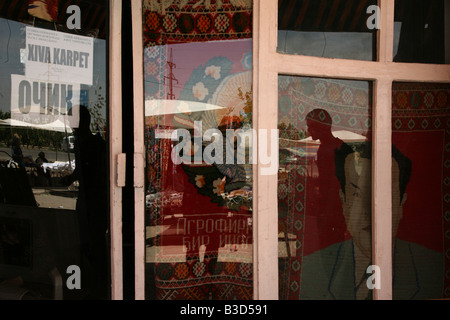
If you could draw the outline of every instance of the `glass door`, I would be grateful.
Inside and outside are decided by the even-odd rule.
[[[0,2],[0,5],[0,182],[0,278],[2,299],[107,299],[111,298],[109,205],[110,199],[109,186],[109,92],[108,88],[109,26],[110,1],[29,1]]]
[[[253,123],[257,130],[279,128],[279,175],[267,176],[258,175],[255,179],[254,195],[259,200],[255,205],[258,218],[256,243],[257,253],[255,259],[261,274],[255,275],[258,280],[258,297],[266,299],[439,299],[448,297],[448,233],[446,142],[445,128],[448,104],[448,40],[444,35],[448,33],[447,1],[326,1],[271,0],[258,2],[254,41],[258,41],[258,53],[255,57],[254,110],[257,120]]]
[[[135,96],[143,98],[136,110],[139,130],[136,141],[135,162],[144,165],[134,177],[139,181],[137,187],[136,234],[136,297],[153,300],[253,299],[253,219],[252,196],[253,179],[252,166],[252,6],[251,2],[236,4],[232,1],[188,2],[145,0],[139,5],[134,3],[137,25],[134,30],[141,30],[135,44],[143,49],[135,57],[142,69],[136,68],[137,75],[143,72],[142,87]]]
[[[282,0],[226,1],[175,1],[143,0],[133,2],[133,29],[135,137],[135,286],[137,299],[397,299],[448,297],[448,226],[445,127],[448,105],[448,13],[448,1],[318,1]],[[432,160],[413,146],[414,139],[422,139],[417,147],[431,149],[434,155]],[[420,263],[402,260],[415,250],[421,250]],[[419,183],[432,178],[429,193],[424,192]],[[419,171],[433,163],[432,175]],[[433,213],[417,212],[426,206],[433,209]],[[404,266],[409,271],[399,275],[398,269]],[[416,192],[413,200],[405,195]],[[411,178],[406,184],[404,172]],[[419,228],[421,234],[410,234]]]

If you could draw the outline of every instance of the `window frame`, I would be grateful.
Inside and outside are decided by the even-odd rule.
[[[110,27],[109,40],[109,99],[110,103],[109,120],[109,133],[110,137],[109,142],[110,156],[109,160],[110,166],[110,234],[111,297],[111,300],[123,300],[123,270],[122,265],[123,261],[122,238],[122,188],[124,185],[124,179],[125,171],[122,150],[122,67],[121,61],[122,57],[121,35],[122,29],[122,0],[110,0],[109,21]]]
[[[276,53],[277,43],[278,0],[253,0],[253,126],[255,130],[266,129],[277,129],[278,99],[278,75],[285,75],[320,77],[372,81],[374,90],[373,103],[372,222],[373,263],[379,266],[381,271],[381,289],[374,289],[374,300],[392,300],[392,232],[391,152],[392,136],[391,118],[392,106],[392,82],[397,81],[450,83],[450,65],[393,62],[394,16],[395,0],[379,0],[380,14],[381,19],[377,37],[377,61],[366,61],[324,58]],[[253,264],[254,300],[278,300],[278,294],[278,264],[278,222],[277,175],[260,175],[262,164],[254,164],[253,206],[254,210],[253,225]],[[144,189],[142,183],[144,175],[144,145],[143,132],[144,122],[143,79],[142,0],[132,0],[134,110],[135,154],[134,158],[135,198],[135,300],[145,300],[145,258]],[[114,40],[120,31],[120,19],[112,18],[111,23],[111,110],[119,109],[118,95],[115,74],[121,73],[116,68],[120,49]],[[120,298],[122,274],[117,263],[122,258],[115,258],[113,273],[113,292],[118,291],[112,298]],[[122,0],[111,0],[111,13],[117,16]],[[121,255],[117,240],[112,237],[112,255]],[[114,224],[118,229],[120,221],[118,213],[112,213]],[[117,127],[119,120],[111,113],[111,127],[114,119]],[[112,201],[118,201],[122,198],[115,196]],[[277,146],[273,146],[274,152],[278,152]],[[272,150],[270,144],[267,150]]]
[[[144,187],[145,167],[144,154],[145,150],[144,131],[144,116],[145,112],[144,99],[144,80],[143,57],[144,51],[142,34],[143,30],[142,11],[143,0],[132,0],[131,5],[132,21],[133,63],[134,117],[134,185],[135,191],[134,195],[135,209],[135,300],[145,300],[145,191]]]
[[[122,265],[123,261],[122,246],[122,188],[124,185],[124,166],[122,150],[122,85],[121,58],[122,6],[122,0],[109,0],[107,8],[107,28],[108,30],[106,39],[107,49],[107,73],[106,85],[108,86],[107,93],[108,108],[107,112],[108,122],[108,166],[109,171],[108,173],[110,181],[108,190],[109,194],[109,239],[110,255],[109,264],[110,270],[109,274],[110,286],[110,298],[113,300],[119,300],[123,299],[123,270]],[[14,8],[14,12],[25,12],[26,4],[18,11]],[[19,3],[11,3],[11,9]],[[56,282],[55,286],[64,284]],[[63,269],[58,272],[64,273]]]
[[[372,209],[372,247],[373,264],[380,267],[381,279],[380,289],[374,289],[374,300],[392,300],[392,214],[391,159],[392,129],[391,125],[392,103],[392,82],[397,81],[450,83],[450,66],[438,64],[404,63],[393,62],[394,16],[395,0],[378,0],[381,19],[377,37],[377,61],[364,61],[344,59],[335,59],[283,54],[276,52],[277,40],[278,0],[254,0],[254,76],[253,80],[254,122],[255,129],[277,129],[278,89],[278,75],[285,75],[320,77],[371,81],[374,87],[373,100],[373,116]],[[278,291],[272,288],[278,288],[278,264],[277,231],[278,220],[277,209],[277,190],[268,186],[277,186],[277,176],[261,176],[257,174],[261,165],[257,164],[254,173],[255,180],[254,189],[255,224],[254,265],[255,299],[278,299]]]

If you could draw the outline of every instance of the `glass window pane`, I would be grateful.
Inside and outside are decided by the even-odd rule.
[[[450,1],[446,0],[395,0],[395,7],[394,38],[394,62],[401,62],[430,63],[439,64],[450,64]]]
[[[450,123],[450,84],[418,83],[394,83],[392,97],[392,139],[397,151],[393,153],[393,195],[393,246],[393,299],[434,299],[450,297],[450,283],[449,279],[450,265],[450,225],[448,200],[449,194],[449,164],[450,164],[448,127]]]
[[[372,87],[371,82],[314,78],[280,75],[279,80],[279,107],[278,116],[280,156],[280,167],[278,177],[279,253],[279,299],[371,299],[371,292],[366,284],[368,275],[366,271],[372,259],[371,228],[371,140]]]
[[[277,51],[281,53],[323,57],[375,61],[377,57],[376,50],[376,37],[377,33],[376,24],[376,11],[369,7],[377,4],[376,0],[355,1],[343,0],[278,0],[278,44]]]
[[[0,283],[10,285],[0,287],[0,297],[23,294],[24,299],[51,299],[56,297],[66,299],[109,299],[108,224],[108,193],[107,106],[107,69],[108,1],[51,1],[24,1],[0,2],[0,236]],[[55,292],[53,281],[60,278],[64,286]],[[66,14],[69,5],[74,5],[72,14]]]
[[[174,2],[162,11],[161,5],[152,5],[155,1],[144,1],[144,34],[145,120],[146,164],[146,298],[160,300],[253,299],[252,222],[252,179],[251,164],[248,157],[250,145],[244,136],[252,131],[252,60],[251,5],[232,6],[233,2],[199,3]]]

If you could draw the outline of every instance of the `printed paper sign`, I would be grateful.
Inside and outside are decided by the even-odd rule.
[[[93,77],[93,38],[70,34],[49,30],[31,27],[26,27],[26,57],[25,62],[26,66],[25,71],[27,77],[33,79],[57,82],[66,82],[92,85]]]
[[[77,127],[79,122],[78,107],[80,103],[80,84],[65,83],[39,80],[34,80],[21,75],[11,75],[11,118],[29,124],[37,125],[50,123],[58,120],[71,127]]]

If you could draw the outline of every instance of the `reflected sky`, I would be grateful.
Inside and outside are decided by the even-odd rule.
[[[25,75],[25,66],[21,61],[21,53],[26,47],[26,40],[25,27],[29,25],[14,21],[0,18],[0,111],[5,112],[10,112],[11,98],[11,74]],[[87,101],[81,99],[81,101],[88,102],[90,106],[96,104],[100,95],[105,98],[106,94],[106,41],[101,39],[94,39],[94,56],[93,79],[93,86],[81,85],[81,90],[87,90],[86,97]],[[67,83],[70,83],[70,75],[68,75]],[[101,108],[103,112],[106,114],[105,108]]]
[[[374,57],[373,40],[373,33],[353,32],[310,32],[286,30],[278,30],[278,46],[277,51],[281,53],[330,58],[352,59],[356,60],[373,61],[377,59]],[[394,56],[396,55],[400,38],[401,22],[395,22],[394,29]]]
[[[280,30],[278,33],[278,52],[283,53],[330,58],[340,58],[373,61],[372,37],[372,33],[357,33],[325,32],[305,32],[286,30]]]

